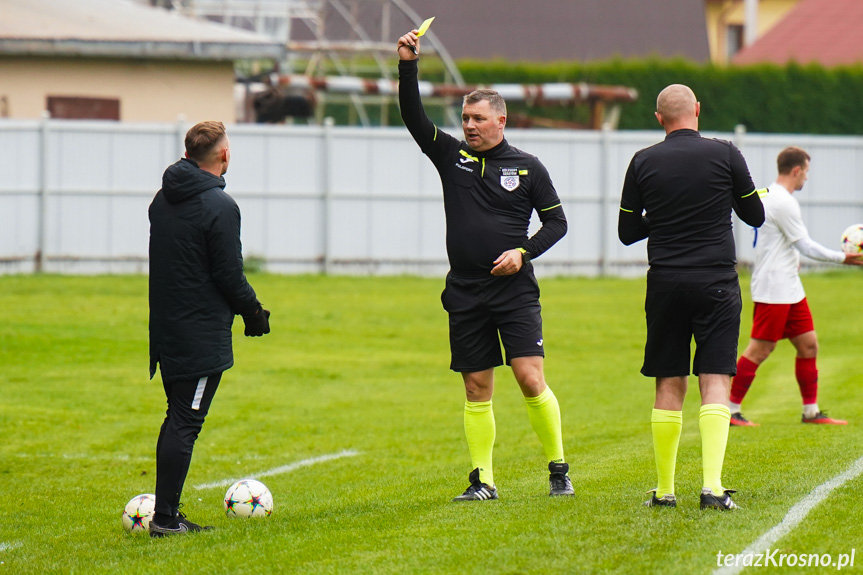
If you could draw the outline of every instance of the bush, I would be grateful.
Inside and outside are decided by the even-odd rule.
[[[470,84],[515,83],[581,82],[629,86],[638,90],[639,100],[622,106],[619,128],[625,130],[657,129],[657,124],[653,116],[656,94],[670,83],[683,83],[692,87],[702,104],[701,130],[732,132],[737,124],[743,124],[753,133],[863,134],[863,115],[852,109],[863,90],[863,66],[827,68],[816,64],[802,66],[794,63],[784,66],[764,64],[741,67],[722,67],[698,64],[683,60],[642,60],[613,60],[596,63],[561,62],[551,63],[514,63],[503,61],[459,61],[458,66],[466,82]],[[574,111],[568,108],[532,108],[530,114],[559,119],[585,117],[586,111]],[[434,68],[423,67],[423,79],[436,81]],[[526,106],[514,104],[513,111],[524,111]]]

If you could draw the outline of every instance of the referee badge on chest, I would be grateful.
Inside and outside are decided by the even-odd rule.
[[[511,192],[518,188],[520,184],[520,170],[517,168],[501,168],[500,182],[502,187],[509,192]]]

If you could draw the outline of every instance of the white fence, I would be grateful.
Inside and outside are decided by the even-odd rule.
[[[280,273],[443,274],[447,268],[444,240],[445,229],[439,177],[403,128],[361,128],[322,126],[269,126],[237,125],[228,128],[232,143],[232,164],[226,176],[228,192],[235,197],[243,213],[242,235],[245,256],[263,259],[266,270]],[[145,125],[63,120],[5,121],[0,121],[0,273],[43,271],[63,273],[112,273],[147,272],[148,228],[147,209],[166,167],[182,155],[182,138],[189,125]],[[535,263],[540,274],[592,275],[642,273],[646,263],[645,241],[627,248],[618,243],[616,229],[619,195],[625,170],[634,152],[665,137],[661,131],[641,132],[507,130],[509,142],[539,157],[548,168],[564,206],[570,226],[567,236]],[[813,156],[809,182],[798,196],[811,237],[829,247],[838,247],[838,235],[847,225],[863,221],[863,138],[741,134],[709,134],[734,140],[744,153],[758,187],[774,181],[776,154],[787,145],[803,146]],[[736,221],[739,260],[751,261],[752,230]]]

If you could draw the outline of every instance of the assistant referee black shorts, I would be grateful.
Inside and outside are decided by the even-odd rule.
[[[490,276],[486,278],[466,278],[454,276],[450,271],[446,278],[446,286],[441,296],[442,305],[449,315],[449,330],[451,354],[451,370],[458,372],[477,372],[502,365],[501,342],[506,353],[506,364],[510,365],[513,358],[544,355],[539,287],[531,265],[527,265],[515,274],[508,276]]]
[[[647,273],[647,291],[645,305],[647,324],[647,337],[642,374],[652,377],[672,377],[688,375],[690,370],[690,344],[694,336],[696,348],[692,374],[706,373],[735,375],[742,303],[737,273],[733,270],[703,271],[652,269]]]

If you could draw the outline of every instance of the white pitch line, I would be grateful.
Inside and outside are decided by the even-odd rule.
[[[832,491],[850,481],[863,474],[863,456],[857,460],[844,472],[818,486],[790,509],[782,521],[764,534],[735,557],[735,563],[742,563],[742,557],[767,551],[773,545],[797,526],[815,506],[828,497]],[[745,565],[733,565],[716,569],[712,575],[736,575],[744,569]]]
[[[297,469],[332,460],[359,455],[359,452],[355,450],[344,450],[340,452],[313,457],[275,468],[255,474],[247,475],[241,478],[227,479],[214,482],[195,485],[194,488],[199,490],[212,488],[229,486],[240,479],[249,478],[259,478],[291,472]]]
[[[8,543],[0,542],[0,551],[4,551],[13,549],[21,546],[21,543]]]

